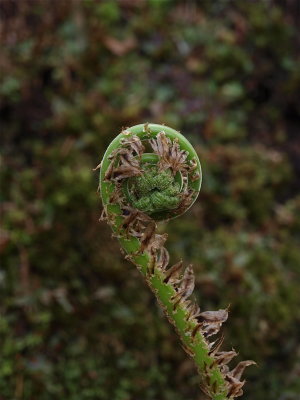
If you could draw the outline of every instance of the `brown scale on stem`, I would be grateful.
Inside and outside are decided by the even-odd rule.
[[[157,267],[161,269],[159,270],[165,271],[169,263],[169,254],[166,248],[162,246],[159,250],[159,254],[156,261]]]
[[[195,279],[193,270],[192,265],[190,265],[185,269],[184,274],[179,286],[177,294],[173,297],[174,304],[173,305],[174,309],[177,309],[176,308],[180,302],[182,302],[188,298],[193,292],[195,285]]]
[[[179,282],[179,280],[178,279],[181,273],[183,265],[183,261],[182,260],[175,264],[167,270],[166,270],[164,279],[164,283],[169,283],[169,281],[175,283]]]
[[[199,305],[195,303],[191,303],[187,308],[188,313],[187,317],[187,321],[194,320],[200,315],[201,311]]]

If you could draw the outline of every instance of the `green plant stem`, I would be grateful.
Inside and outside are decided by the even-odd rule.
[[[121,141],[124,136],[121,132],[112,142],[109,146],[103,158],[100,174],[100,187],[103,204],[109,222],[122,247],[127,254],[126,258],[130,259],[138,268],[143,275],[169,320],[174,326],[181,340],[184,349],[193,359],[197,367],[200,377],[201,384],[205,389],[206,393],[214,400],[226,400],[234,398],[229,392],[229,386],[214,356],[211,352],[211,348],[200,330],[196,330],[194,334],[197,323],[196,319],[189,319],[189,312],[184,301],[174,307],[174,298],[178,293],[172,284],[164,281],[165,277],[164,273],[155,263],[153,266],[153,259],[147,250],[141,251],[141,243],[140,238],[126,234],[124,229],[122,228],[125,218],[122,214],[122,209],[120,204],[111,204],[110,199],[112,194],[115,189],[115,183],[105,179],[105,174],[111,162],[110,156],[121,145]],[[188,141],[180,134],[172,129],[161,125],[151,124],[148,126],[149,131],[145,132],[144,125],[138,125],[126,130],[141,138],[155,137],[163,129],[171,138],[180,140],[180,148],[189,152],[188,158],[197,160],[197,167],[201,171],[200,163],[195,151]],[[201,176],[196,182],[190,182],[189,184],[197,193],[201,185]]]

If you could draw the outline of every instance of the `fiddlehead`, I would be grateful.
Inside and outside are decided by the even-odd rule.
[[[200,163],[197,154],[191,145],[180,133],[166,126],[154,124],[140,124],[122,131],[110,144],[102,160],[100,174],[100,187],[103,206],[103,218],[108,221],[126,253],[126,258],[131,260],[141,271],[169,320],[175,327],[185,350],[193,359],[198,369],[203,391],[213,400],[233,399],[243,394],[241,376],[245,368],[254,362],[248,361],[241,362],[231,371],[227,365],[236,355],[235,351],[219,351],[224,338],[211,340],[211,337],[217,334],[228,316],[228,310],[208,311],[202,312],[197,304],[190,299],[194,286],[194,273],[191,265],[184,269],[182,260],[169,268],[169,255],[164,245],[168,235],[157,233],[157,221],[173,218],[182,214],[191,206],[196,199],[200,189],[202,176]]]

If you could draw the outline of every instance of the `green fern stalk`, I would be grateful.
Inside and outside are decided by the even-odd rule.
[[[222,323],[226,321],[228,314],[227,310],[209,311],[201,312],[199,306],[190,299],[194,286],[194,277],[192,266],[188,266],[183,272],[183,262],[168,267],[169,256],[164,244],[168,235],[157,233],[157,221],[166,220],[182,215],[195,201],[200,190],[202,177],[200,162],[194,149],[183,135],[171,128],[156,124],[140,124],[124,130],[112,141],[104,155],[101,165],[99,185],[104,209],[102,218],[107,220],[126,253],[126,257],[136,265],[143,275],[169,320],[174,326],[181,340],[184,349],[193,359],[199,372],[201,389],[213,400],[233,399],[241,395],[244,382],[240,380],[246,366],[253,364],[252,360],[239,363],[231,372],[227,365],[236,354],[235,351],[224,352],[220,350],[223,338],[211,341],[211,337],[218,333]]]

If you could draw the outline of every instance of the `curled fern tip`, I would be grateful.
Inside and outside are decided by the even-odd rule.
[[[213,400],[231,400],[242,395],[245,381],[241,379],[244,368],[255,363],[251,361],[242,361],[232,370],[227,366],[237,354],[233,351],[220,351],[224,339],[211,339],[219,333],[222,324],[228,319],[228,310],[203,311],[191,297],[195,284],[195,279],[192,264],[184,268],[182,260],[169,267],[169,253],[164,246],[168,235],[157,233],[157,222],[177,217],[187,211],[195,201],[200,191],[202,176],[200,161],[195,150],[186,138],[175,130],[163,125],[145,123],[127,128],[120,133],[112,142],[105,153],[101,163],[99,184],[103,205],[103,218],[110,224],[115,236],[117,236],[126,255],[140,270],[169,320],[174,326],[181,340],[183,348],[194,361],[198,369],[201,389]]]

